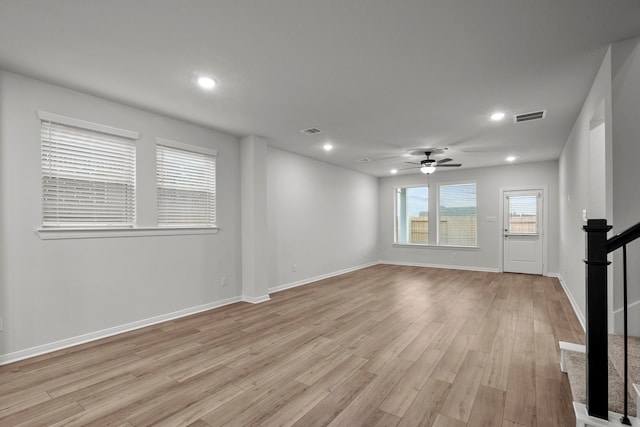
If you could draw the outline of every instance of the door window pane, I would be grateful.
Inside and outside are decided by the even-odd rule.
[[[508,197],[508,215],[508,232],[516,234],[538,234],[537,205],[537,195],[512,196]]]

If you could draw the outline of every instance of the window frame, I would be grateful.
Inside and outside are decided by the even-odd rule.
[[[38,111],[40,138],[41,213],[43,218],[39,229],[55,231],[128,229],[133,228],[136,222],[136,143],[139,138],[139,133],[43,111]],[[110,204],[103,206],[102,210],[98,209],[87,210],[88,214],[78,223],[47,221],[47,211],[45,204],[47,200],[46,191],[49,186],[44,185],[46,175],[50,180],[59,179],[82,183],[89,183],[91,191],[79,193],[78,186],[68,187],[74,191],[68,194],[75,196],[83,194],[97,195],[101,194],[114,195],[128,194],[131,198],[129,202],[123,204],[120,213],[124,217],[128,217],[131,221],[110,223],[100,222],[93,223],[87,220],[97,214],[105,214]],[[47,173],[45,162],[45,140],[43,134],[46,125],[62,127],[62,134],[77,139],[73,146],[65,144],[61,137],[46,140],[49,150],[65,153],[67,161],[82,161],[81,165],[92,165],[90,170],[79,166],[64,173],[58,164],[55,174]],[[94,153],[78,157],[76,153],[82,153],[82,143],[95,144],[104,137],[108,148],[104,152],[104,156],[99,156]],[[117,182],[130,184],[130,190],[120,193],[96,193],[95,187],[111,185]],[[120,163],[111,161],[108,166],[117,165],[117,170],[129,174],[113,174],[111,169],[100,168],[100,163],[115,155],[124,160]],[[68,210],[73,206],[58,197],[53,199],[56,205]],[[106,170],[111,174],[111,178],[95,179],[96,174],[105,173]],[[126,151],[131,157],[119,157]],[[88,176],[92,178],[81,177],[77,178],[73,175]],[[49,157],[49,169],[52,161]],[[120,178],[131,179],[122,181]],[[78,205],[84,208],[88,205]]]
[[[427,218],[431,219],[430,218],[430,211],[431,189],[429,185],[421,184],[415,184],[411,185],[395,186],[394,189],[394,207],[393,211],[394,223],[394,245],[405,246],[432,246],[431,242],[427,243],[414,243],[408,242],[404,243],[398,242],[398,230],[399,226],[398,221],[398,191],[402,189],[419,188],[425,187],[428,189],[427,208]],[[428,233],[430,242],[432,233]]]
[[[158,147],[162,146],[192,153],[213,157],[213,189],[212,193],[213,201],[213,222],[211,225],[183,223],[185,224],[160,224],[159,218],[160,212],[160,195],[156,193],[156,221],[155,226],[160,229],[165,229],[169,228],[178,229],[218,229],[217,224],[217,159],[217,150],[211,149],[197,145],[189,144],[159,137],[156,137],[154,146],[155,150],[155,164],[156,168],[155,179],[156,192],[159,188],[158,173]]]
[[[479,250],[479,243],[477,226],[478,222],[478,184],[476,180],[464,180],[460,181],[442,182],[436,184],[436,191],[432,191],[432,184],[421,184],[395,185],[393,188],[393,242],[392,246],[398,248],[416,248],[446,250],[448,249],[465,250]],[[440,186],[459,185],[461,184],[474,184],[476,187],[476,245],[445,245],[439,243],[440,221]],[[398,242],[398,235],[397,194],[400,189],[416,188],[419,187],[428,187],[428,204],[429,232],[429,243],[402,243]],[[431,224],[435,221],[435,225]]]
[[[456,248],[479,248],[478,239],[478,188],[477,181],[473,180],[462,180],[464,181],[441,182],[437,184],[436,201],[436,216],[437,238],[437,246],[441,247]],[[440,243],[440,237],[441,233],[440,228],[440,200],[441,188],[447,186],[464,185],[468,185],[472,183],[475,187],[476,193],[475,206],[476,226],[475,245],[458,245],[460,244],[452,245],[444,244]]]
[[[167,226],[159,227],[155,226],[139,225],[139,200],[136,187],[134,204],[136,216],[133,226],[119,227],[66,227],[62,228],[56,227],[43,227],[41,222],[35,229],[35,234],[42,240],[84,239],[133,237],[216,234],[221,229],[217,226],[213,227],[171,227]],[[149,142],[142,141],[139,132],[122,129],[54,113],[38,110],[35,115],[38,120],[38,139],[42,128],[42,121],[49,121],[66,125],[125,137],[136,140],[135,151],[136,182],[140,177],[139,164],[140,160],[139,151],[142,145]],[[40,176],[42,176],[41,153],[40,147],[38,160]],[[154,176],[153,181],[155,187],[155,166],[152,172]],[[142,180],[147,181],[151,178],[145,175]],[[40,211],[42,216],[43,208],[40,204]],[[155,149],[154,154],[153,165],[155,165]],[[145,148],[142,153],[149,153]],[[40,179],[40,187],[42,191],[42,184]],[[42,193],[39,199],[42,203]]]

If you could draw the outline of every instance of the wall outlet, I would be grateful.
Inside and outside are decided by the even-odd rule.
[[[221,277],[220,282],[221,287],[226,287],[228,283],[228,281],[227,277]]]
[[[291,268],[292,273],[293,272],[296,272],[297,271],[297,267],[294,263]]]

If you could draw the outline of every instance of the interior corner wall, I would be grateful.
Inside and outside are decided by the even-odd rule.
[[[579,317],[585,318],[585,267],[583,261],[585,250],[585,236],[582,228],[585,224],[583,220],[583,210],[587,211],[587,218],[594,218],[589,211],[589,206],[593,205],[592,198],[603,199],[603,195],[597,194],[592,196],[590,169],[590,132],[594,124],[594,119],[601,123],[602,107],[604,105],[605,152],[610,152],[611,144],[611,53],[609,48],[605,54],[599,70],[563,150],[559,162],[559,273],[570,298],[579,311]],[[604,208],[610,223],[611,206]],[[610,176],[611,165],[607,163],[605,175]],[[608,191],[611,183],[607,183],[603,186],[597,186]]]
[[[252,135],[240,139],[241,167],[241,201],[242,269],[242,296],[245,301],[256,303],[268,299],[268,272],[267,255],[268,251],[267,242],[266,181],[266,166],[265,162],[267,146],[266,139]]]
[[[378,259],[377,244],[378,210],[378,178],[352,171],[271,147],[267,149],[267,194],[269,265],[269,287],[271,291],[284,289],[375,263]]]
[[[638,165],[640,158],[640,37],[612,45],[611,55],[612,79],[613,165],[613,234],[619,233],[640,222],[640,169]],[[629,333],[640,337],[640,241],[636,240],[628,246],[627,255],[629,286],[628,296],[629,308]],[[622,332],[622,309],[623,305],[622,280],[622,250],[614,252],[613,272],[614,294],[613,307],[615,315],[615,332]]]
[[[240,168],[238,139],[232,136],[0,70],[0,210],[2,305],[4,331],[0,333],[1,347],[0,359],[55,343],[177,312],[240,298]],[[138,132],[142,136],[137,142],[137,192],[143,203],[155,203],[155,136],[161,137],[218,150],[217,179],[217,217],[220,228],[219,234],[51,240],[40,240],[35,231],[41,224],[40,122],[35,113],[38,109]],[[219,286],[223,276],[229,281],[226,287]]]
[[[546,269],[549,275],[558,272],[557,229],[558,161],[547,161],[503,166],[445,171],[440,170],[429,176],[418,174],[400,175],[381,179],[379,196],[380,224],[380,253],[382,261],[410,265],[424,265],[486,271],[502,271],[502,261],[499,250],[503,234],[500,222],[501,189],[546,187],[549,193],[545,195],[549,222],[545,227],[548,244],[548,264]],[[436,191],[438,184],[458,183],[463,182],[477,182],[478,248],[468,248],[436,246],[411,247],[404,245],[394,245],[394,188],[402,186],[430,185],[430,191]]]
[[[4,213],[5,212],[5,197],[9,183],[6,173],[8,166],[8,159],[4,154],[5,124],[3,112],[4,102],[4,98],[2,94],[3,87],[2,82],[2,74],[0,74],[0,318],[3,324],[6,317],[8,296],[6,284],[7,280],[6,259],[8,252],[5,235],[5,230],[7,226]],[[0,355],[7,353],[7,345],[6,334],[0,331]]]

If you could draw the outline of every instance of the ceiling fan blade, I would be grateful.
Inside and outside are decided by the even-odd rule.
[[[415,167],[408,167],[406,168],[401,168],[397,170],[399,171],[413,169],[419,169]]]
[[[448,158],[444,158],[446,159],[438,160],[437,161],[438,166],[440,164],[449,162],[453,160],[454,159]]]
[[[439,167],[459,167],[463,165],[461,164],[448,164],[440,165],[442,164],[437,164],[432,166]]]
[[[407,164],[411,164],[415,165],[420,166],[420,163],[412,162],[405,162],[407,161],[403,162]]]

